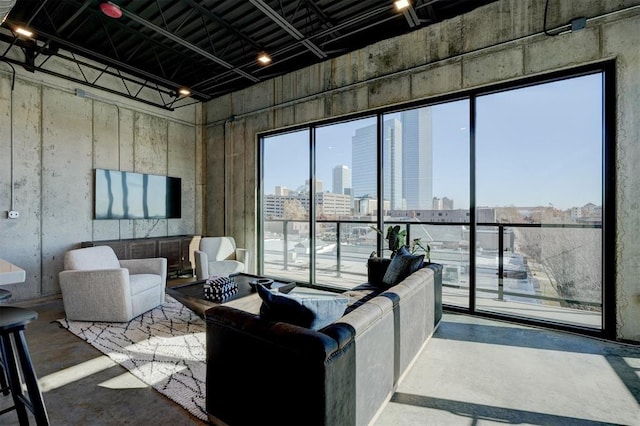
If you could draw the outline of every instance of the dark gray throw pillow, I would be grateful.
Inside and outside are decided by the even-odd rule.
[[[367,270],[368,282],[374,286],[379,288],[382,287],[386,287],[382,281],[385,273],[387,269],[391,262],[391,259],[385,258],[374,257],[368,259],[367,264]]]
[[[404,245],[403,247],[397,251],[385,273],[382,282],[386,287],[390,287],[398,283],[403,280],[411,274],[421,268],[424,259],[424,255],[412,255]]]
[[[318,330],[334,322],[343,315],[349,301],[347,297],[337,294],[331,294],[319,291],[300,294],[286,294],[270,290],[261,285],[257,285],[257,291],[263,302],[260,309],[260,316],[266,320],[285,322],[314,330]]]

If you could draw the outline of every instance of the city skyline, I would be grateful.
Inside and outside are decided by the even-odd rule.
[[[597,74],[480,96],[477,100],[476,117],[476,179],[476,205],[492,207],[521,206],[552,206],[563,210],[592,203],[602,206],[602,77]],[[470,161],[469,100],[463,99],[427,107],[431,110],[433,124],[432,197],[454,199],[458,208],[469,208],[470,186]],[[265,138],[265,188],[268,193],[277,185],[295,188],[309,176],[309,129]],[[332,170],[337,164],[353,165],[351,140],[357,129],[377,124],[374,116],[362,119],[316,127],[316,176],[327,183],[331,182]],[[399,112],[383,115],[384,121],[401,117]],[[571,106],[567,107],[566,99],[571,99]]]

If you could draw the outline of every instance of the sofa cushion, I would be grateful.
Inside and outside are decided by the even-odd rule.
[[[397,251],[385,273],[382,281],[385,286],[390,287],[400,282],[414,272],[421,268],[424,259],[424,255],[412,255],[405,246]]]
[[[290,293],[286,294],[270,290],[261,285],[257,286],[258,293],[263,302],[260,311],[260,316],[266,320],[286,322],[314,330],[318,330],[332,323],[342,317],[349,301],[347,297],[340,295],[317,291],[312,291],[301,294]]]

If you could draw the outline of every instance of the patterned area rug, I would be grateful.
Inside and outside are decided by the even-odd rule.
[[[58,320],[61,325],[102,352],[127,369],[134,375],[183,407],[195,416],[203,420],[207,419],[205,408],[206,347],[205,324],[203,320],[170,296],[166,296],[166,303],[126,323],[88,322]]]

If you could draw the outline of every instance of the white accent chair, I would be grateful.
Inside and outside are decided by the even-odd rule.
[[[167,270],[167,260],[162,258],[119,260],[110,246],[97,246],[67,251],[64,258],[64,270],[59,273],[59,280],[67,320],[90,321],[127,322],[137,316],[158,306],[164,302]]]
[[[232,237],[204,237],[200,239],[199,250],[195,250],[196,278],[200,280],[206,279],[212,275],[227,276],[230,274],[241,272],[247,272],[250,261],[250,250],[236,247],[235,239]]]

